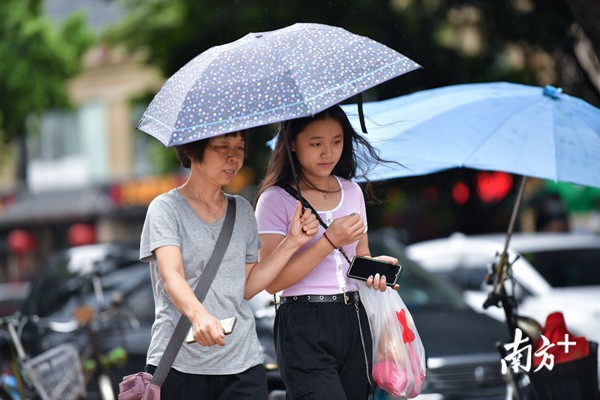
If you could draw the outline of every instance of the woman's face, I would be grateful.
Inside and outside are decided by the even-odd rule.
[[[228,136],[222,135],[210,138],[204,153],[202,162],[196,162],[199,174],[205,178],[216,183],[221,186],[226,186],[234,179],[237,173],[243,165],[245,153],[245,140],[239,133],[233,136]]]
[[[340,159],[344,145],[344,136],[341,124],[336,119],[325,119],[312,122],[300,133],[297,136],[293,146],[295,152],[302,169],[302,173],[309,179],[311,178],[322,177],[330,175]]]

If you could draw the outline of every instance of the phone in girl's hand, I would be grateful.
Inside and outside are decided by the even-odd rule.
[[[398,281],[403,269],[400,264],[394,265],[367,257],[355,256],[347,273],[348,277],[365,281],[370,277],[378,273],[379,273],[381,277],[386,277],[386,286],[393,286],[398,283]]]

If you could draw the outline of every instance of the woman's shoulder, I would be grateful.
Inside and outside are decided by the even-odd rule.
[[[228,198],[232,198],[235,200],[236,208],[239,211],[246,213],[254,214],[254,210],[252,205],[250,201],[246,198],[241,195],[237,194],[226,194],[227,199]]]
[[[150,203],[149,207],[155,208],[160,207],[172,207],[176,204],[177,200],[177,196],[179,196],[177,189],[172,189],[169,191],[161,194],[155,197]]]

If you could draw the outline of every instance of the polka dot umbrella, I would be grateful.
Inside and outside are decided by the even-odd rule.
[[[136,128],[155,137],[168,147],[175,146],[229,132],[312,115],[381,83],[421,67],[417,63],[383,44],[340,28],[321,24],[298,23],[282,29],[260,33],[251,33],[234,42],[210,48],[194,58],[168,79],[147,108]]]

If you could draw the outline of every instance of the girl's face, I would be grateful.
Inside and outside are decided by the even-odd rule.
[[[306,126],[302,132],[298,134],[292,148],[295,152],[302,169],[302,173],[309,179],[311,178],[324,177],[330,175],[340,159],[344,145],[344,138],[342,126],[336,119],[325,119],[312,122]]]
[[[222,186],[228,185],[235,177],[237,173],[243,165],[245,153],[245,140],[239,133],[234,136],[228,136],[222,135],[208,139],[209,141],[204,153],[202,162],[195,163],[201,176]]]

